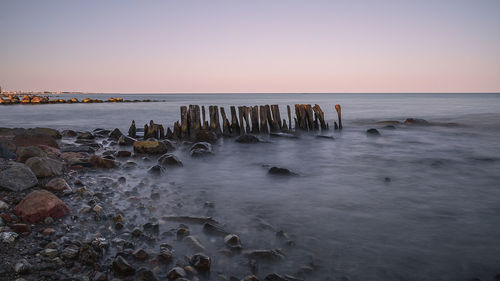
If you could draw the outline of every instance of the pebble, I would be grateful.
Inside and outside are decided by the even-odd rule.
[[[92,210],[97,213],[98,213],[98,214],[102,212],[103,208],[99,205],[98,204],[94,206]]]
[[[31,264],[25,259],[21,259],[14,267],[14,269],[17,274],[26,274],[30,272],[31,270]]]
[[[145,250],[141,248],[142,249],[139,249],[133,252],[133,254],[132,254],[135,259],[140,260],[145,260],[147,259],[149,255],[148,254]]]
[[[187,274],[186,273],[184,269],[180,267],[173,267],[167,274],[167,278],[171,280],[174,280],[180,278],[186,277]]]
[[[142,230],[138,228],[134,228],[132,232],[132,235],[136,237],[141,236],[143,234]]]
[[[77,246],[73,245],[71,246],[67,246],[69,247],[64,248],[61,254],[62,257],[66,259],[74,259],[78,256],[79,252],[79,248]]]
[[[242,247],[240,239],[237,235],[233,234],[228,234],[224,239],[224,241],[225,245],[232,249],[241,249]]]
[[[166,244],[162,244],[161,246],[160,244],[160,253],[158,256],[159,260],[160,260],[165,263],[172,261],[173,257],[173,253],[172,248],[170,245]]]
[[[198,253],[198,254],[193,255],[190,260],[191,265],[195,268],[200,271],[209,271],[211,266],[211,258],[206,255],[202,253]]]
[[[59,254],[57,249],[45,249],[39,253],[42,255],[50,258],[54,258],[58,256],[58,254]]]
[[[8,204],[3,201],[0,200],[0,211],[5,210],[7,210],[9,208]]]
[[[113,262],[112,266],[114,271],[117,275],[123,276],[127,276],[134,275],[136,271],[122,256],[117,256]]]
[[[56,232],[55,229],[51,228],[45,228],[42,232],[43,235],[48,236],[54,234]]]
[[[204,251],[205,249],[201,242],[197,237],[189,235],[184,238],[183,241],[187,243],[193,250],[198,251]]]
[[[15,241],[18,236],[18,234],[14,232],[2,232],[1,234],[0,232],[0,237],[3,242],[8,243],[13,243]]]

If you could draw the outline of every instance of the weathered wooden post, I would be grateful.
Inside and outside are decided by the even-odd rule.
[[[308,129],[310,130],[314,130],[313,113],[312,108],[310,104],[304,106],[307,118]]]
[[[148,139],[148,134],[149,128],[147,124],[145,124],[144,127],[144,137],[143,135],[144,140]]]
[[[135,120],[133,120],[131,125],[128,131],[128,135],[133,138],[136,138],[136,129]]]
[[[276,130],[281,130],[282,124],[281,125],[281,120],[279,108],[279,105],[271,105],[271,109],[273,118],[274,125]]]
[[[159,127],[159,139],[164,139],[165,137],[165,133],[163,125],[160,124],[158,127]]]
[[[230,108],[231,114],[231,135],[234,136],[240,135],[240,128],[236,114],[236,110],[235,106],[231,106]]]
[[[245,134],[244,117],[244,110],[243,106],[238,106],[238,116],[239,120],[240,134],[241,135]]]
[[[178,120],[174,124],[174,129],[172,138],[176,140],[184,138],[182,136],[182,127]]]
[[[289,130],[292,130],[291,114],[291,110],[290,105],[287,105],[287,109],[289,124],[290,128],[289,126]]]
[[[260,105],[260,122],[261,120],[260,132],[266,134],[270,131],[268,129],[267,114],[265,106]]]
[[[222,135],[220,128],[218,106],[209,106],[210,127],[210,131],[214,132],[218,137]]]
[[[287,131],[289,130],[287,124],[286,120],[284,119],[283,118],[283,123],[282,130]]]
[[[167,131],[165,137],[167,139],[173,139],[173,133],[171,129],[169,128],[171,127],[167,127]]]
[[[205,110],[205,106],[202,106],[202,127],[203,129],[207,129],[206,124]]]
[[[250,111],[252,124],[252,134],[258,134],[260,133],[259,126],[259,107],[257,106],[253,106]]]
[[[244,119],[246,126],[246,133],[249,134],[251,133],[250,122],[250,107],[246,106],[243,107],[244,115]]]
[[[180,107],[181,117],[180,130],[180,134],[178,137],[181,139],[185,139],[187,138],[189,134],[188,129],[188,113],[187,108],[186,106],[182,106]],[[175,125],[174,127],[174,134],[175,132]]]
[[[223,127],[223,136],[225,137],[229,137],[231,134],[230,129],[230,125],[226,115],[225,110],[222,106],[220,109],[221,111]]]
[[[338,127],[341,131],[342,127],[341,111],[341,107],[338,103],[337,105],[336,103],[335,108],[337,112],[339,124],[338,123]]]
[[[191,138],[195,138],[201,128],[200,111],[200,107],[197,105],[189,105],[189,115],[188,113],[189,121],[189,127],[190,125],[189,131],[189,135]]]
[[[313,108],[314,111],[317,119],[319,119],[321,130],[328,130],[328,124],[325,122],[324,117],[324,113],[319,105],[315,104],[315,105]]]

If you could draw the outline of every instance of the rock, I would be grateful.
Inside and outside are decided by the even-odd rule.
[[[217,140],[217,135],[213,132],[208,131],[210,130],[201,130],[196,134],[195,139],[195,141],[198,142],[202,142],[215,143]]]
[[[63,152],[60,156],[60,158],[64,160],[66,162],[71,165],[72,164],[82,162],[82,158],[83,160],[85,157],[85,155],[81,153],[75,152]]]
[[[289,169],[273,166],[268,171],[269,174],[274,175],[286,176],[297,175],[289,170]]]
[[[62,217],[70,213],[69,209],[58,197],[51,193],[47,191],[43,190],[37,190],[30,193],[15,207],[14,211],[16,215],[20,217],[25,221],[33,222],[37,222],[43,220],[47,217],[51,217],[56,218]]]
[[[77,258],[79,254],[79,247],[75,246],[77,245],[72,245],[63,249],[61,256],[66,259],[72,260]]]
[[[423,126],[427,126],[432,125],[429,122],[423,119],[413,118],[409,118],[404,121],[404,125],[408,125]]]
[[[87,265],[94,265],[98,262],[99,258],[99,253],[96,252],[90,244],[85,243],[81,246],[79,256],[79,261]]]
[[[16,135],[13,140],[14,144],[18,147],[35,146],[42,145],[51,146],[49,147],[59,148],[59,146],[55,138],[52,137],[47,135],[41,135],[23,134],[19,134],[21,135]]]
[[[244,252],[244,255],[249,258],[255,259],[272,260],[282,260],[284,259],[284,255],[278,250],[250,250]]]
[[[6,143],[1,143],[0,141],[0,158],[9,159],[14,159],[16,158],[16,154],[11,151]],[[12,146],[16,146],[13,144],[12,142]]]
[[[138,276],[137,280],[140,281],[158,281],[157,277],[155,275],[152,271],[148,270],[144,269],[146,268],[140,268],[138,272]]]
[[[208,234],[216,235],[225,236],[229,234],[223,227],[217,224],[209,223],[205,223],[203,226],[203,231]]]
[[[44,135],[52,137],[56,139],[61,139],[62,137],[62,136],[58,130],[47,128],[35,127],[37,128],[28,129],[28,132],[35,135]]]
[[[134,275],[136,270],[121,256],[117,256],[113,262],[112,266],[115,273],[120,276],[129,276]]]
[[[230,248],[236,250],[240,250],[242,247],[240,239],[237,235],[233,234],[227,234],[229,235],[225,236],[224,241],[225,245]]]
[[[114,160],[106,159],[101,157],[97,155],[93,155],[88,158],[88,162],[97,168],[109,169],[115,167],[116,164]]]
[[[62,152],[70,152],[83,153],[87,153],[91,154],[95,153],[96,150],[90,146],[86,145],[77,146],[71,145],[67,146],[65,146],[62,148]]]
[[[9,226],[13,231],[19,234],[25,233],[29,233],[31,232],[31,228],[30,225],[26,224],[13,224]]]
[[[210,143],[204,142],[197,142],[199,143],[195,143],[190,149],[190,153],[192,157],[201,157],[209,155],[213,154],[212,153],[212,147]]]
[[[63,130],[62,132],[62,136],[67,137],[76,137],[78,135],[77,132],[76,132],[72,130]]]
[[[256,136],[249,134],[245,134],[240,136],[234,140],[239,143],[256,143],[260,141]]]
[[[378,130],[373,128],[369,129],[366,132],[368,136],[380,136],[380,134]]]
[[[121,136],[120,136],[118,140],[118,144],[121,146],[128,146],[133,145],[135,141],[137,141],[136,139],[123,135]]]
[[[283,276],[279,275],[275,273],[274,273],[267,275],[264,280],[265,281],[291,281],[291,280],[286,278]]]
[[[109,137],[110,139],[119,140],[120,137],[123,136],[122,132],[117,128],[115,128],[111,133],[110,131]]]
[[[383,127],[381,128],[383,129],[394,130],[397,128],[393,125],[387,125]]]
[[[173,251],[171,246],[167,244],[163,244],[161,245],[160,246],[160,252],[158,256],[158,259],[163,262],[166,263],[168,263],[172,261],[173,257]]]
[[[21,259],[14,267],[14,271],[18,274],[28,274],[31,270],[32,267],[30,263],[25,259]]]
[[[243,277],[245,278],[241,280],[243,281],[259,281],[259,279],[254,275],[249,275],[245,277]]]
[[[145,260],[147,259],[149,255],[148,254],[145,250],[141,248],[142,249],[138,249],[132,253],[133,257],[138,260]]]
[[[84,132],[80,134],[77,138],[77,139],[84,140],[90,140],[95,139],[95,136],[90,132]]]
[[[389,120],[385,121],[379,121],[374,124],[383,125],[390,125],[395,126],[393,125],[398,125],[403,124],[399,121],[392,120]]]
[[[108,274],[104,272],[96,272],[93,277],[92,281],[106,281],[110,280],[108,278]],[[65,280],[68,281],[73,281],[73,279],[69,280]],[[113,280],[115,280],[114,278]]]
[[[36,157],[46,157],[47,155],[38,147],[33,146],[29,146],[27,147],[19,147],[16,152],[17,156],[17,161],[23,163],[25,163],[29,158]]]
[[[167,166],[179,167],[183,167],[183,164],[180,159],[178,159],[175,155],[168,153],[166,153],[158,158],[158,164],[164,167]]]
[[[38,178],[44,178],[62,175],[63,166],[62,162],[53,159],[47,158],[35,157],[27,159],[26,164],[33,172]]]
[[[48,182],[45,186],[44,188],[49,190],[52,191],[56,191],[60,192],[66,190],[71,190],[71,189],[68,183],[62,178],[54,178]]]
[[[175,280],[179,278],[183,278],[187,275],[184,269],[180,267],[173,267],[167,274],[167,278],[171,280]]]
[[[176,148],[174,142],[165,139],[160,142],[164,143],[167,148],[167,151],[174,151]]]
[[[167,152],[167,149],[165,144],[161,142],[154,140],[156,141],[135,141],[133,145],[135,154],[136,153],[143,154],[163,154]]]
[[[142,230],[136,227],[136,228],[133,229],[132,234],[133,236],[138,237],[142,235],[143,234]]]
[[[54,258],[58,256],[59,254],[57,249],[52,249],[48,248],[50,249],[44,249],[44,250],[40,252],[40,254],[49,258]]]
[[[3,201],[0,200],[0,211],[7,210],[9,208],[8,204]]]
[[[25,164],[11,162],[5,165],[0,165],[0,187],[12,191],[16,191],[16,192],[25,190],[34,186],[38,183],[38,181],[35,175],[28,166],[24,165]]]
[[[94,212],[98,214],[102,212],[103,209],[100,205],[96,204],[92,209]]]
[[[129,151],[118,151],[116,155],[116,156],[121,158],[125,157],[129,157],[131,156],[131,152]]]
[[[190,264],[198,270],[201,271],[208,271],[210,270],[211,262],[211,258],[206,255],[202,253],[198,253],[194,255],[193,255],[190,260]]]
[[[151,167],[148,171],[148,173],[153,175],[158,176],[163,175],[161,174],[165,173],[165,169],[161,166],[159,165],[155,165]]]
[[[5,243],[13,243],[18,236],[18,234],[14,232],[0,232],[0,240]]]
[[[187,243],[193,250],[198,251],[204,251],[205,249],[200,240],[194,236],[190,235],[184,238],[183,241]]]

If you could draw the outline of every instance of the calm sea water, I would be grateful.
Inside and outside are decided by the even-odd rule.
[[[149,215],[157,217],[174,213],[212,216],[240,235],[245,248],[281,248],[287,257],[284,262],[259,264],[259,276],[272,272],[296,274],[299,267],[313,265],[314,271],[306,275],[306,280],[471,280],[475,278],[494,280],[500,269],[500,94],[281,94],[201,95],[136,95],[129,98],[166,100],[158,103],[46,105],[40,106],[0,106],[0,127],[50,127],[64,129],[89,130],[99,127],[127,130],[133,118],[139,126],[151,120],[169,126],[179,119],[179,106],[191,104],[224,106],[245,105],[280,104],[283,117],[287,104],[309,103],[321,105],[331,125],[335,118],[333,106],[338,103],[343,106],[344,129],[342,133],[329,131],[336,139],[320,139],[305,135],[298,139],[271,139],[270,143],[238,144],[228,138],[215,146],[215,156],[204,159],[191,159],[186,151],[181,149],[175,152],[184,163],[184,168],[168,171],[166,176],[138,190],[147,198],[152,190],[159,190],[163,198],[154,208]],[[208,238],[202,237],[215,259],[214,270],[242,276],[249,268],[244,257],[234,257],[228,261],[216,254],[218,243]],[[409,117],[423,118],[432,122],[457,122],[459,126],[399,127],[395,130],[386,130],[373,122],[385,120],[403,120]],[[131,177],[130,171],[116,171],[115,177],[125,174],[131,178],[126,188],[132,188],[144,178],[149,163],[141,163]],[[291,169],[301,176],[283,179],[268,176],[265,165],[274,165]],[[296,245],[286,246],[276,237],[275,230],[283,230]],[[382,138],[368,138],[365,131],[372,127],[381,129]],[[216,207],[208,212],[203,206],[205,201],[214,202]],[[116,207],[126,209],[131,205],[119,201],[117,196]],[[170,187],[175,182],[175,191]]]

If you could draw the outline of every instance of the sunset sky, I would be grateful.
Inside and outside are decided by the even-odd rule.
[[[317,1],[313,0],[251,0],[103,1],[35,1],[0,0],[0,86],[12,90],[37,90],[138,93],[143,92],[164,93],[223,92],[500,92],[500,0],[414,0]]]

